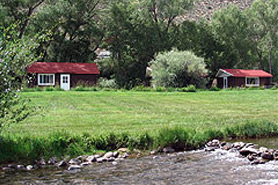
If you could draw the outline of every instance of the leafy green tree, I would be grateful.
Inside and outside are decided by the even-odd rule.
[[[225,51],[227,46],[223,43],[216,39],[212,29],[210,23],[204,21],[198,22],[194,22],[184,21],[179,30],[178,34],[179,38],[176,43],[176,47],[180,50],[190,50],[194,52],[198,56],[204,58],[205,63],[208,70],[208,86],[210,86],[216,74],[220,68],[225,68],[229,62],[227,61],[228,55]]]
[[[8,25],[15,22],[19,22],[19,38],[22,38],[24,35],[29,24],[30,20],[35,12],[42,6],[45,1],[46,0],[2,0],[0,6],[1,7],[2,5],[3,9],[4,10],[5,10],[8,17],[7,25],[8,23]]]
[[[155,53],[169,50],[175,45],[176,37],[176,32],[179,25],[176,21],[178,17],[182,15],[193,6],[192,0],[176,0],[167,2],[162,0],[130,1],[120,0],[111,4],[110,12],[107,23],[108,31],[106,37],[110,39],[109,44],[109,50],[112,51],[115,70],[114,74],[118,83],[122,86],[136,85],[138,81],[142,82],[145,78],[145,70],[148,64],[154,57]]]
[[[268,71],[273,74],[273,72],[278,73],[278,69],[273,70],[274,60],[277,64],[278,57],[277,53],[278,47],[278,18],[277,20],[278,14],[278,1],[274,0],[270,0],[266,1],[262,0],[256,0],[252,5],[252,6],[248,12],[251,20],[250,28],[252,35],[253,42],[256,43],[256,47],[257,55],[260,60],[262,67],[268,68]]]
[[[246,13],[242,11],[236,6],[229,6],[231,7],[222,10],[215,13],[212,20],[211,26],[215,39],[219,41],[223,45],[225,45],[225,51],[226,57],[223,61],[222,67],[229,68],[245,68],[254,67],[256,60],[254,52],[254,47],[253,43],[250,38],[250,32],[249,28],[250,20]]]
[[[44,52],[44,56],[43,60],[48,61],[86,62],[94,60],[96,56],[95,52],[101,43],[104,36],[104,26],[102,23],[102,18],[101,13],[105,7],[105,0],[78,0],[80,1],[72,0],[47,0],[44,5],[36,15],[36,17],[30,22],[34,25],[33,32],[39,32],[42,30],[52,30],[52,39],[47,43],[46,43],[42,49]]]
[[[177,19],[180,18],[190,10],[193,8],[193,4],[194,0],[173,0],[169,1],[161,0],[144,0],[140,2],[139,7],[142,11],[138,13],[147,21],[145,22],[154,28],[152,35],[157,37],[156,43],[154,43],[159,50],[160,51],[168,50],[172,48],[175,40],[174,32],[178,25]]]
[[[39,45],[35,38],[29,38],[19,39],[18,36],[17,27],[14,25],[6,28],[0,28],[0,79],[1,83],[0,90],[0,131],[6,125],[17,122],[21,121],[27,117],[30,113],[27,109],[27,102],[19,98],[17,91],[20,90],[22,83],[22,78],[26,73],[26,67],[36,60],[35,51]]]
[[[155,86],[172,87],[184,87],[192,84],[198,87],[204,87],[205,81],[204,77],[207,72],[205,63],[203,58],[198,57],[193,53],[189,51],[179,51],[174,49],[173,51],[160,53],[149,63],[152,67],[152,81]]]

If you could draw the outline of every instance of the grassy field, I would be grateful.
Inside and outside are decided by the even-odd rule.
[[[29,118],[22,124],[14,125],[10,130],[21,135],[46,135],[54,131],[61,130],[66,131],[72,134],[81,134],[85,132],[93,135],[97,135],[109,132],[113,132],[117,133],[121,132],[138,133],[146,131],[153,133],[163,127],[172,127],[178,125],[187,128],[192,128],[197,130],[201,130],[209,128],[223,128],[228,125],[243,123],[247,121],[264,121],[277,122],[278,118],[278,92],[273,90],[248,90],[243,91],[232,91],[185,93],[171,92],[172,93],[160,92],[86,92],[39,92],[21,93],[22,97],[31,99],[33,105],[43,107],[43,111],[38,112],[33,116]]]
[[[19,94],[24,98],[30,99],[33,105],[41,108],[21,124],[14,124],[2,133],[0,140],[0,162],[23,160],[31,160],[56,156],[60,157],[67,156],[74,156],[112,150],[122,147],[135,148],[146,150],[161,147],[170,146],[177,150],[189,150],[202,147],[208,141],[216,138],[220,139],[248,137],[278,136],[278,90],[242,90],[240,91],[228,91],[212,92],[206,91],[193,93],[171,92],[134,92],[130,91],[122,92],[79,92],[75,91],[65,92],[54,91],[50,92],[27,92]]]

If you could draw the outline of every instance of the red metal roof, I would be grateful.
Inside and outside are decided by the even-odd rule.
[[[94,63],[75,63],[57,62],[35,62],[35,63],[28,67],[27,70],[28,73],[45,73],[43,74],[52,73],[60,73],[79,74],[100,74],[96,64]]]
[[[272,75],[262,70],[254,70],[238,69],[221,69],[224,71],[228,73],[229,73],[235,77],[273,77]]]

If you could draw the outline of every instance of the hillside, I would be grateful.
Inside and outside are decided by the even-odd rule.
[[[228,7],[233,4],[238,6],[240,9],[244,9],[251,6],[251,5],[254,0],[200,0],[195,3],[195,9],[191,11],[191,12],[183,17],[184,19],[191,20],[199,20],[203,18],[209,20],[210,20],[214,12],[222,8]]]

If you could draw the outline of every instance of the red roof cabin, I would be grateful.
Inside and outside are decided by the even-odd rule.
[[[236,87],[266,87],[271,86],[272,80],[272,75],[262,70],[256,70],[236,69],[220,69],[217,74],[216,76],[217,80],[217,87],[225,89],[225,88]]]
[[[66,90],[70,90],[70,88],[75,87],[79,84],[82,84],[90,86],[95,85],[97,82],[98,77],[100,73],[95,63],[75,63],[55,62],[36,62],[28,67],[27,71],[29,78],[29,87],[40,86],[40,87],[47,86],[54,86],[59,85],[62,89]]]

